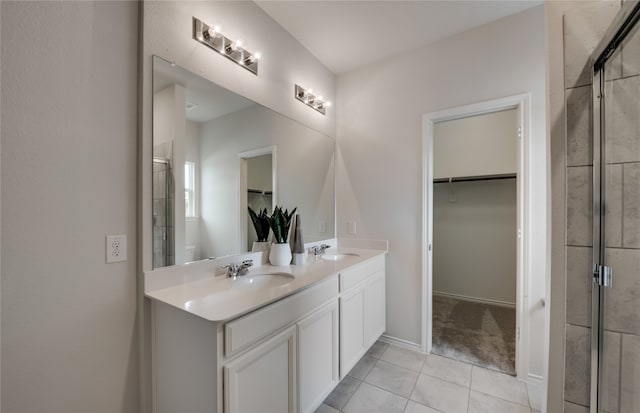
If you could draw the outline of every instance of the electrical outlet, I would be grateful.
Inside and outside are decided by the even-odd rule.
[[[106,236],[106,263],[111,263],[125,261],[127,260],[127,239],[126,235],[113,235],[109,236]]]
[[[350,221],[346,224],[348,224],[348,234],[354,235],[357,233],[357,229],[356,222],[354,221]]]
[[[326,233],[327,231],[327,226],[328,226],[326,221],[320,221],[318,225],[318,232],[321,233]]]

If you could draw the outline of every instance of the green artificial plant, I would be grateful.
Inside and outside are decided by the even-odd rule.
[[[253,223],[254,228],[256,233],[258,242],[266,242],[268,238],[270,228],[269,217],[267,213],[267,209],[259,210],[258,214],[250,207],[248,207],[249,214]]]
[[[268,219],[270,227],[274,234],[275,242],[279,244],[283,244],[287,242],[291,221],[297,209],[297,207],[292,210],[289,214],[287,209],[283,211],[282,207],[276,206],[272,214]]]

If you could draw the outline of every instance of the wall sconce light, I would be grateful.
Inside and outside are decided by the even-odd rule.
[[[295,98],[324,115],[326,115],[326,108],[331,106],[331,102],[325,101],[322,96],[318,96],[314,94],[312,89],[305,89],[299,85],[295,84]]]
[[[193,38],[203,44],[248,70],[256,75],[258,74],[258,62],[261,57],[260,53],[252,53],[243,48],[242,40],[232,40],[224,36],[218,26],[210,26],[193,16]]]

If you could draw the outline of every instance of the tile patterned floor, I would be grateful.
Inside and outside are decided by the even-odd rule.
[[[528,388],[526,384],[511,376],[435,355],[426,355],[383,343],[378,341],[349,373],[316,411],[316,413],[515,413],[539,413],[540,406],[534,399],[538,398],[541,389]]]

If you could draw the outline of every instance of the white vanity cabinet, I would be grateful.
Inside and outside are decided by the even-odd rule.
[[[322,275],[289,295],[254,310],[248,308],[236,316],[215,317],[234,303],[219,293],[197,297],[204,287],[215,291],[220,281],[206,279],[159,290],[151,296],[152,387],[154,412],[207,413],[312,413],[385,330],[385,254],[379,253],[339,267],[326,263],[298,269],[298,277],[289,284]],[[269,290],[249,290],[241,297],[232,290],[228,293],[248,301],[259,294],[278,294],[277,286]]]
[[[225,326],[225,354],[230,357],[224,363],[224,413],[258,412],[262,413],[313,412],[339,381],[338,372],[338,280],[335,276],[308,289],[228,323]],[[263,337],[272,335],[274,331],[281,331],[265,341]],[[278,330],[285,325],[284,331]]]
[[[226,364],[224,368],[225,398],[225,412],[232,413],[262,412],[269,413],[296,412],[296,384],[297,380],[296,357],[296,326],[292,326]]]
[[[340,272],[340,377],[345,377],[348,373],[385,330],[385,261],[384,256],[380,256]]]

